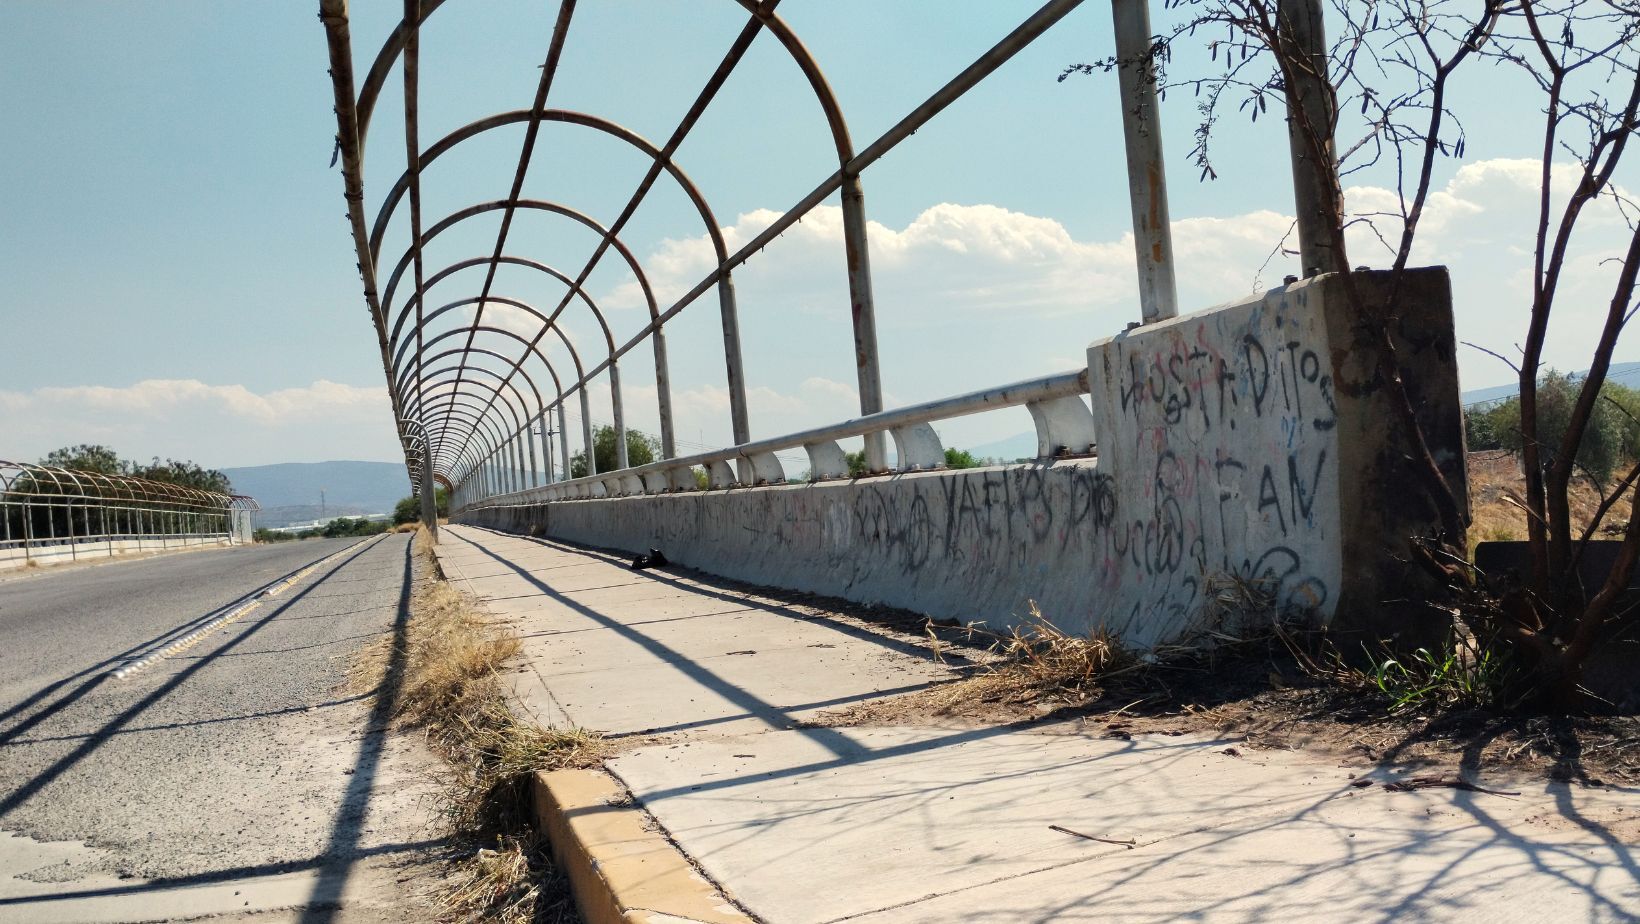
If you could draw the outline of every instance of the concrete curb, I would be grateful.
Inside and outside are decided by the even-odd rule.
[[[567,877],[577,905],[588,924],[690,924],[748,924],[752,921],[696,870],[684,854],[659,831],[646,812],[631,802],[622,787],[608,773],[592,770],[563,770],[537,773],[531,786],[535,822],[548,838],[556,861]]]

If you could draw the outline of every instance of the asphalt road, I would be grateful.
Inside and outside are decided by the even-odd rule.
[[[384,733],[393,694],[350,696],[341,691],[348,664],[361,645],[402,628],[417,567],[406,536],[311,541],[200,552],[35,575],[0,581],[0,921],[149,921],[231,913],[245,920],[410,921],[431,919],[419,885],[439,844],[424,800],[436,762],[413,739]],[[182,651],[164,650],[253,595],[334,554],[333,558]],[[147,658],[152,662],[121,679],[112,672]]]

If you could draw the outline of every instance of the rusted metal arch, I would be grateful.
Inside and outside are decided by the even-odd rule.
[[[30,484],[42,484],[41,477],[48,479],[57,493],[48,496],[100,500],[124,500],[170,504],[204,510],[229,509],[236,496],[125,475],[116,475],[46,466],[31,463],[0,460],[0,491],[11,493],[20,480],[29,479]],[[99,484],[107,490],[93,493],[87,488]],[[64,489],[70,486],[79,493],[70,494]]]
[[[511,417],[514,425],[510,439],[522,433],[528,422],[540,413],[531,414],[526,396],[514,386],[504,381],[494,386],[483,380],[468,381],[461,377],[452,382],[436,381],[437,375],[447,370],[459,370],[465,368],[458,366],[446,366],[437,373],[421,371],[421,381],[425,391],[431,392],[435,388],[441,388],[454,383],[459,394],[465,385],[471,385],[485,395],[500,396],[502,405]],[[412,412],[419,411],[427,403],[431,403],[431,398],[423,398],[417,394],[417,404],[409,408]],[[493,370],[476,367],[471,367],[481,369],[485,373],[500,380],[500,374]],[[499,392],[503,386],[510,392],[517,403]]]
[[[509,363],[511,358],[492,350],[476,348],[468,351],[458,348],[451,348],[431,357],[422,357],[420,363],[425,366],[451,356],[468,352],[491,356]],[[520,370],[536,400],[536,413],[526,416],[526,422],[544,418],[551,404],[545,401],[532,377]],[[501,384],[506,386],[519,396],[520,403],[527,408],[528,404],[516,387],[493,370],[484,367],[472,366],[501,380]],[[407,367],[397,373],[396,384],[404,389],[408,387],[407,377],[414,371],[414,367]],[[418,414],[425,405],[418,396],[412,405],[406,405]],[[551,451],[549,442],[543,438],[542,453],[550,459]],[[549,372],[553,372],[554,384],[558,385],[556,373],[549,368]],[[533,457],[534,451],[532,446],[530,452]],[[430,451],[434,448],[429,444]]]
[[[512,358],[495,351],[474,346],[469,352],[458,347],[443,351],[435,355],[423,357],[423,363],[430,364],[451,356],[466,352],[491,356],[508,363]],[[546,409],[552,407],[554,403],[546,402],[529,374],[520,370],[531,390],[537,397],[538,406],[543,409],[540,413],[544,413]],[[407,384],[404,379],[412,370],[407,369],[400,371],[398,380],[401,385]],[[555,372],[554,383],[558,384]],[[485,371],[494,372],[487,369]]]
[[[469,386],[481,396],[494,394],[499,387],[484,379],[468,380],[464,377],[442,381],[442,377],[462,370],[463,366],[447,365],[435,371],[424,371],[422,381],[430,395],[435,389],[454,384],[460,393]],[[525,394],[509,384],[506,389],[513,395],[510,399],[503,394],[501,398],[515,424],[514,438],[522,434],[529,421],[536,419],[540,412],[531,413]],[[500,374],[489,369],[474,366],[469,368],[478,369],[486,375],[499,378]],[[532,445],[527,453],[532,460],[536,456]],[[411,410],[419,410],[421,400],[418,395],[418,405]]]
[[[670,443],[672,431],[670,391],[664,335],[651,338],[656,364],[657,404],[662,426],[663,447]],[[503,302],[535,314],[543,320],[543,328],[534,339],[525,342],[528,348],[535,348],[549,329],[555,331],[575,358],[580,380],[570,390],[584,386],[590,377],[580,363],[580,358],[559,327],[554,322],[568,301],[562,302],[551,316],[542,315],[522,302],[510,300]],[[507,199],[467,207],[433,226],[424,237],[424,243],[460,221],[505,206]],[[601,227],[595,221],[580,213],[557,204],[535,200],[519,200],[518,207],[538,209],[571,217],[596,230]],[[656,305],[650,284],[640,265],[623,244],[617,243],[645,294],[646,302],[652,314],[656,312]],[[612,353],[610,359],[599,365],[593,374],[606,368],[612,370],[612,384],[618,382],[617,355]],[[618,456],[625,467],[624,417],[616,407],[617,423],[624,437],[618,443]],[[389,294],[407,265],[411,252],[407,252],[396,269],[389,287]],[[404,348],[402,342],[388,364],[390,372],[397,369],[402,359]],[[457,304],[472,304],[482,300],[476,297]],[[489,296],[483,301],[503,301],[499,296]],[[521,358],[513,362],[514,369],[522,362]],[[611,393],[620,394],[617,386]]]
[[[585,113],[555,109],[541,111],[526,109],[499,113],[473,122],[445,136],[420,154],[415,172],[407,169],[393,186],[378,213],[369,242],[373,262],[379,260],[382,243],[393,214],[414,180],[438,157],[463,142],[491,130],[523,122],[550,121],[581,126],[600,131],[637,148],[672,176],[690,199],[705,227],[720,267],[728,258],[728,249],[714,214],[695,182],[665,153],[639,134],[615,122]],[[744,371],[740,359],[738,315],[731,272],[724,271],[717,280],[724,329],[726,378],[731,391],[732,414],[737,434],[745,429]],[[588,302],[603,327],[614,364],[614,339],[601,313],[586,295],[583,284],[552,268],[536,265],[561,279],[571,290],[550,317],[554,318],[576,294]],[[661,412],[663,455],[670,456],[676,451],[668,406]],[[613,228],[602,229],[598,256],[611,243],[625,251]],[[384,315],[392,314],[392,300],[400,275],[396,272],[386,291],[382,306]],[[395,321],[392,339],[396,341],[404,317],[412,305],[420,304],[413,295]],[[470,265],[486,265],[492,269],[504,260],[493,257],[476,258]],[[448,274],[442,272],[419,286],[422,293]],[[659,315],[651,292],[645,291],[653,321]],[[420,245],[412,245],[411,253],[419,257],[428,238]],[[618,455],[625,456],[623,439],[618,444]],[[583,279],[596,262],[594,258],[583,272]],[[623,253],[631,264],[629,250]]]
[[[773,11],[779,0],[734,0],[777,38],[807,79],[824,114],[841,162],[845,162],[853,156],[853,149],[840,105],[813,56],[784,20]],[[376,103],[393,66],[404,51],[411,27],[402,18],[379,51],[361,87],[354,107],[362,172],[362,153],[366,145],[369,124]],[[421,0],[420,18],[414,28],[420,28],[445,0]]]
[[[473,432],[486,440],[482,448],[486,451],[485,459],[502,444],[501,428],[493,419],[480,413],[484,409],[475,404],[470,405],[465,402],[453,401],[450,417],[470,425]],[[451,469],[445,467],[446,473]]]
[[[471,471],[477,471],[489,457],[489,437],[479,429],[478,437],[465,452],[470,453],[472,457],[468,460],[472,466]],[[454,406],[451,416],[453,420],[466,422],[477,428],[480,419],[475,406],[462,403]],[[442,473],[448,477],[452,473],[448,470],[435,469],[435,474]]]
[[[561,408],[565,395],[561,381],[555,369],[545,355],[540,352],[535,342],[530,341],[513,331],[489,326],[481,326],[470,329],[488,332],[515,339],[526,346],[526,358],[532,354],[546,367],[560,396],[553,404]],[[583,435],[587,446],[592,447],[589,402],[586,389],[580,391],[583,423]],[[455,328],[427,341],[424,349],[450,337],[463,333],[467,328]],[[440,357],[462,352],[464,348],[455,348],[437,355]],[[488,350],[482,350],[489,355],[494,355],[511,364],[512,359]],[[525,376],[521,363],[514,368]],[[390,371],[397,367],[395,363],[390,365]],[[480,352],[479,348],[473,348],[471,352]]]
[[[469,379],[462,374],[440,381],[434,381],[424,375],[422,381],[428,400],[449,401],[453,405],[456,398],[470,398],[483,403],[487,413],[495,408],[498,389],[480,378]],[[516,465],[521,472],[524,468],[524,450],[518,447],[516,438],[524,429],[527,418],[527,409],[522,413],[504,396],[500,396],[500,403],[511,416],[515,428],[513,436],[508,436],[505,422],[494,421],[501,436],[499,444],[493,450],[505,459],[509,465]],[[529,460],[533,463],[535,456],[532,446],[527,446]],[[452,372],[465,373],[464,367],[448,367]]]
[[[452,406],[451,419],[469,424],[480,439],[476,442],[470,442],[442,469],[434,468],[435,474],[441,474],[448,478],[455,475],[455,466],[465,464],[464,473],[455,479],[460,484],[482,470],[495,455],[496,449],[490,442],[490,436],[481,428],[481,423],[489,423],[488,418],[480,414],[480,406],[464,402],[457,402]]]
[[[504,255],[495,262],[521,266],[543,272],[571,287],[592,313],[602,330],[611,354],[614,350],[614,338],[604,313],[582,288],[574,285],[567,275],[549,265],[526,258],[508,255]],[[457,271],[491,263],[491,257],[475,257],[452,264],[436,273],[422,284],[424,293],[442,280]],[[412,313],[412,306],[417,303],[417,296],[411,295],[395,320],[390,340],[396,344],[406,322]]]
[[[526,420],[535,420],[544,414],[547,405],[532,381],[525,377],[535,398],[535,412],[526,414]],[[517,386],[507,382],[502,382],[517,399],[520,406],[528,410],[529,404],[527,397]],[[424,378],[441,374],[446,370],[459,367],[451,366],[444,366],[436,372],[424,372]],[[501,374],[485,367],[473,367],[499,379]],[[453,349],[440,354],[440,358],[461,353],[463,350]],[[424,359],[424,365],[430,365],[437,360]],[[411,371],[407,369],[401,375],[400,380]],[[490,351],[484,351],[489,355],[500,355]],[[420,403],[418,398],[418,408]]]
[[[603,225],[581,212],[560,204],[543,200],[527,199],[514,200],[501,199],[475,204],[462,209],[442,219],[427,230],[419,243],[413,243],[404,253],[396,265],[383,294],[382,305],[390,305],[395,290],[418,248],[423,249],[442,232],[465,220],[512,205],[516,207],[553,213],[578,222],[601,236],[608,232]],[[652,289],[640,263],[624,243],[616,241],[615,246],[639,282],[652,320],[658,319],[659,311]]]
[[[424,378],[429,396],[425,398],[418,397],[410,409],[417,414],[432,402],[435,385],[438,390],[437,397],[442,400],[458,394],[468,395],[463,389],[470,384],[480,398],[487,395],[493,398],[498,387],[480,379],[467,379],[462,375],[454,379],[436,382]],[[522,412],[509,401],[502,399],[513,419],[514,427],[509,435],[505,426],[497,424],[501,435],[495,449],[500,450],[525,434],[529,421],[542,415],[529,415],[527,402],[520,393],[519,400],[523,408]],[[429,429],[427,433],[429,461],[435,465],[452,466],[455,455],[445,451],[447,425],[436,430]],[[535,457],[533,444],[525,448],[531,460]],[[482,369],[486,374],[498,378],[500,374],[488,369]],[[446,351],[445,355],[461,354],[461,349]],[[451,386],[455,391],[444,391]],[[492,403],[487,408],[493,409]]]
[[[460,222],[482,214],[509,206],[544,211],[569,218],[582,224],[605,238],[610,238],[639,283],[654,325],[659,322],[659,313],[652,287],[640,263],[625,244],[612,236],[600,223],[580,212],[557,203],[542,200],[524,199],[517,200],[503,199],[481,203],[459,210],[429,228],[420,241],[408,248],[396,266],[385,292],[384,304],[390,303],[393,292],[416,252],[444,231]],[[672,443],[671,401],[664,335],[657,326],[651,339],[656,365],[657,399],[661,422],[663,449]],[[547,328],[557,329],[552,323],[567,301],[547,319]],[[546,333],[545,327],[529,345],[534,346]],[[569,390],[584,386],[587,375],[583,373],[580,382]],[[624,442],[618,442],[618,448],[624,449]],[[389,360],[389,368],[397,363]],[[612,362],[603,365],[613,366]]]
[[[524,258],[504,255],[498,262],[523,266],[544,272],[570,286],[592,312],[604,335],[609,352],[609,366],[613,368],[615,359],[613,334],[602,311],[581,286],[575,286],[567,276],[551,266]],[[486,257],[477,257],[462,261],[445,268],[426,281],[423,286],[424,293],[439,281],[456,271],[482,265],[492,261]],[[397,344],[403,332],[403,326],[411,316],[411,305],[416,304],[414,295],[400,310],[391,335],[392,342]],[[561,383],[549,364],[548,368],[552,373],[559,392],[558,401],[544,406],[541,417],[555,404],[562,401],[564,397]],[[408,387],[404,370],[399,370],[393,382],[393,386],[402,390]],[[543,452],[549,460],[552,454],[549,440],[546,435],[547,426],[543,426]],[[474,352],[483,353],[496,357],[506,363],[511,363],[513,359],[491,351],[470,348]],[[621,445],[624,449],[624,417],[616,415],[620,423]],[[545,318],[536,311],[535,316],[545,322]],[[618,379],[618,370],[612,378]],[[583,413],[587,409],[583,401]],[[529,376],[520,368],[520,373]]]
[[[541,415],[540,395],[536,395],[538,408],[532,415],[526,395],[515,386],[503,380],[498,387],[482,380],[469,380],[459,375],[451,382],[441,381],[440,377],[453,373],[460,373],[469,368],[501,380],[501,375],[493,370],[478,366],[466,367],[449,365],[434,371],[421,371],[420,376],[421,387],[415,397],[415,405],[409,409],[414,413],[419,413],[425,400],[420,392],[432,394],[434,390],[453,383],[458,392],[470,385],[474,389],[493,395],[504,385],[512,394],[517,404],[501,395],[501,401],[507,408],[515,424],[514,434],[508,440],[517,440],[525,435],[530,422]],[[524,450],[531,464],[530,471],[535,471],[536,452],[533,444],[524,439]]]
[[[570,287],[572,294],[578,295],[592,313],[604,335],[609,356],[601,367],[612,369],[612,395],[616,401],[620,401],[619,375],[613,335],[603,312],[584,290],[556,268],[525,258],[504,255],[498,260],[493,262],[519,265],[545,272]],[[458,270],[491,263],[491,257],[478,257],[462,261],[445,268],[424,283],[423,293],[448,275]],[[557,313],[549,317],[528,306],[492,295],[487,301],[501,301],[527,311],[548,326],[558,329],[555,323]],[[390,338],[396,345],[399,341],[403,325],[410,317],[412,304],[418,304],[414,295],[400,311]],[[613,408],[617,428],[619,432],[618,456],[625,457],[625,431],[622,405]],[[537,340],[524,341],[528,347],[535,348]],[[511,358],[492,353],[508,363],[512,362]],[[587,402],[583,400],[583,417],[587,412]],[[577,370],[584,372],[577,356]],[[565,340],[567,346],[574,356],[574,348]],[[560,382],[559,401],[564,398]],[[466,301],[470,304],[479,300],[474,298]],[[560,329],[560,339],[565,339]],[[546,450],[550,456],[550,446]],[[401,373],[398,380],[404,379]],[[395,358],[395,365],[400,361]]]
[[[544,352],[538,347],[539,335],[535,340],[525,341],[522,336],[503,329],[485,325],[470,325],[452,329],[427,342],[421,349],[460,333],[481,331],[504,332],[527,344],[525,356],[533,353],[552,371],[556,383],[557,376]],[[611,373],[611,388],[612,408],[618,433],[624,442],[625,429],[618,366],[613,364],[608,367]],[[423,329],[444,313],[480,301],[476,296],[448,304],[425,316],[416,329]],[[584,366],[575,347],[558,325],[549,325],[570,354],[579,376],[585,377]],[[487,300],[518,308],[541,320],[545,317],[527,303],[506,297],[491,295]],[[414,341],[406,337],[394,357],[392,371],[396,378],[402,377],[405,352]],[[583,416],[590,411],[583,387]],[[515,372],[522,362],[522,357],[517,363],[507,360]],[[511,371],[503,382],[510,379]],[[560,392],[559,403],[564,398]]]
[[[660,335],[659,327],[706,291],[724,272],[743,262],[832,193],[841,191],[844,204],[845,240],[853,239],[852,226],[858,223],[863,229],[863,209],[850,208],[857,198],[850,195],[851,180],[991,72],[1082,1],[1078,0],[1050,0],[1041,8],[859,154],[840,164],[840,169],[787,212],[769,228],[737,251],[726,265],[720,265],[675,304],[615,352],[619,355],[631,350],[646,337]],[[355,99],[338,91],[339,138],[343,149],[344,172],[348,174],[349,215],[355,230],[355,241],[362,247],[367,247],[355,206],[360,188],[358,177],[360,160],[356,148],[360,138]],[[745,46],[772,9],[775,0],[766,0],[755,7],[753,21],[743,29],[741,39],[731,50],[667,146],[671,150],[716,91],[723,77],[745,51]],[[857,296],[855,302],[857,360],[861,363],[861,406],[873,400],[867,365],[876,363],[869,300],[863,305]],[[333,70],[337,73],[336,86],[352,88],[350,60],[337,69],[337,48],[347,48],[346,16],[337,16],[338,0],[321,0],[332,51]],[[849,252],[851,295],[858,295],[857,279],[869,286],[869,270],[857,261],[868,254],[863,245]],[[414,17],[416,27],[426,20],[415,0],[406,4],[407,19]],[[627,207],[629,212],[636,205],[659,169],[655,166]],[[552,63],[561,47],[563,31],[561,27],[554,32]],[[560,4],[559,27],[565,24],[570,6]],[[412,28],[401,23],[401,36],[413,43]],[[589,263],[587,274],[608,244],[607,239]],[[373,300],[374,290],[367,273],[366,295]],[[536,110],[544,109],[541,92],[537,97]],[[521,157],[520,176],[528,159],[527,155]],[[573,385],[571,390],[587,385],[584,380]],[[625,216],[613,225],[618,231]],[[749,9],[754,8],[744,0],[738,0]],[[499,241],[496,250],[499,257],[502,246]],[[872,455],[868,441],[868,458]],[[863,244],[863,234],[857,239]]]
[[[855,352],[862,414],[882,410],[880,365],[876,343],[874,301],[872,294],[863,195],[858,171],[848,169],[855,155],[841,108],[815,59],[788,25],[772,11],[779,0],[736,0],[753,18],[668,144],[674,150],[705,108],[705,104],[742,58],[759,24],[772,32],[803,73],[823,111],[839,160],[845,245],[855,339]],[[391,66],[404,49],[412,27],[402,20],[380,50],[355,106],[362,170],[362,151],[371,113]],[[867,461],[875,471],[886,468],[885,443],[879,434],[866,438]],[[748,439],[743,396],[738,409],[733,409],[736,442]],[[651,176],[640,187],[615,227],[620,227],[646,193]],[[670,457],[675,451],[665,425],[670,415],[663,413],[663,455]],[[419,28],[443,0],[424,4],[414,28]],[[587,278],[605,249],[600,245],[580,277]],[[743,382],[731,381],[731,397],[744,392]],[[660,322],[655,322],[651,334],[660,338]],[[729,275],[720,255],[721,277]],[[735,354],[738,358],[738,329]]]
[[[712,210],[696,184],[674,161],[641,135],[613,121],[589,114],[571,110],[549,109],[539,114],[541,120],[591,128],[621,140],[643,152],[652,160],[660,163],[685,192],[701,217],[720,263],[728,257],[727,247]],[[528,121],[535,115],[533,110],[522,109],[498,113],[470,123],[452,132],[425,150],[420,157],[420,171],[424,172],[433,161],[459,144],[490,130]],[[397,206],[409,188],[411,175],[408,169],[392,187],[379,210],[370,238],[370,249],[373,259],[379,260],[383,238]],[[384,301],[384,312],[391,306],[389,299]]]
[[[474,296],[449,303],[424,316],[417,326],[425,330],[439,317],[449,312],[478,302],[481,297]],[[528,303],[510,297],[493,295],[485,299],[520,310],[546,324],[546,316]],[[571,356],[578,374],[584,375],[584,367],[577,350],[564,331],[558,325],[550,325],[550,329],[554,332]],[[393,362],[393,372],[397,375],[402,372],[405,353],[414,342],[408,337],[397,348]],[[537,341],[523,341],[522,335],[514,335],[527,345],[527,350],[537,356],[550,367],[550,362],[539,348]],[[450,334],[470,330],[502,330],[489,325],[466,325],[441,334],[441,338]],[[621,406],[619,397],[615,397],[613,411],[619,415]],[[507,362],[512,363],[512,359],[508,357]]]
[[[546,422],[547,410],[558,402],[549,403],[544,400],[538,387],[529,373],[521,367],[519,371],[532,391],[537,397],[537,404],[541,409],[534,419],[543,420],[542,447],[543,456],[549,461],[548,472],[550,481],[550,461],[553,456]],[[448,357],[461,354],[465,352],[491,356],[505,363],[511,363],[511,357],[486,348],[474,347],[465,350],[459,347],[449,349],[432,356],[421,357],[421,362],[429,365]],[[548,364],[548,371],[551,376],[560,401],[563,396],[562,385],[554,369]],[[406,378],[411,370],[408,368],[399,372],[395,383],[397,387],[408,388]],[[494,374],[493,370],[484,369],[484,371]],[[414,425],[421,427],[418,419]]]
[[[424,234],[420,246],[424,248],[439,234],[462,221],[505,207],[509,200],[495,200],[468,207],[450,215],[433,226]],[[584,214],[559,204],[538,200],[519,200],[515,205],[519,207],[549,212],[571,218],[597,233],[603,234],[603,226]],[[646,275],[639,262],[622,243],[619,247],[625,260],[639,282],[652,317],[658,314],[658,308]],[[385,290],[383,305],[390,305],[393,293],[410,263],[415,247],[406,250],[396,266]],[[415,303],[413,294],[403,310]],[[491,257],[473,258],[488,263]],[[501,262],[510,262],[523,258],[510,258]],[[402,326],[401,322],[395,325],[395,332]],[[432,286],[432,282],[425,282],[424,288]],[[457,263],[453,268],[465,268]]]

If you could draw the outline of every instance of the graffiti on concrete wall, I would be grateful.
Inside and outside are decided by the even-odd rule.
[[[1337,412],[1328,346],[1319,313],[1278,291],[1266,297],[1142,329],[1090,347],[1091,405],[1099,438],[1097,459],[799,485],[556,503],[548,511],[549,534],[592,544],[641,550],[658,544],[673,561],[732,577],[905,607],[946,618],[1004,623],[1035,601],[1049,618],[1070,631],[1105,625],[1138,647],[1164,642],[1198,626],[1220,581],[1230,576],[1263,589],[1285,613],[1327,613],[1340,583]]]
[[[1324,612],[1338,575],[1337,408],[1323,324],[1315,313],[1278,291],[1258,301],[1175,321],[1094,346],[1088,355],[1105,386],[1095,403],[1102,460],[1121,487],[1123,497],[1144,512],[1132,520],[1127,544],[1146,553],[1128,558],[1127,566],[1146,569],[1151,606],[1188,608],[1200,602],[1201,581],[1215,575],[1231,575],[1262,588],[1283,611]]]

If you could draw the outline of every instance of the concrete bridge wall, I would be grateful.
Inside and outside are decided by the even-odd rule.
[[[1399,560],[1408,536],[1433,531],[1434,511],[1422,498],[1389,423],[1390,411],[1338,278],[1320,277],[1238,303],[1141,328],[1089,347],[1091,402],[1099,439],[1097,460],[919,473],[837,482],[568,501],[458,513],[460,521],[638,552],[656,546],[675,562],[728,577],[911,609],[938,617],[1004,626],[1027,611],[1030,600],[1063,629],[1084,630],[1105,624],[1137,648],[1173,640],[1230,617],[1219,601],[1256,587],[1286,616],[1378,632],[1417,631],[1420,615],[1382,603],[1400,596],[1417,577]],[[1462,436],[1447,277],[1443,268],[1410,273],[1402,285],[1397,340],[1417,404],[1449,475],[1462,485]],[[1388,274],[1355,274],[1367,298],[1383,297]]]

